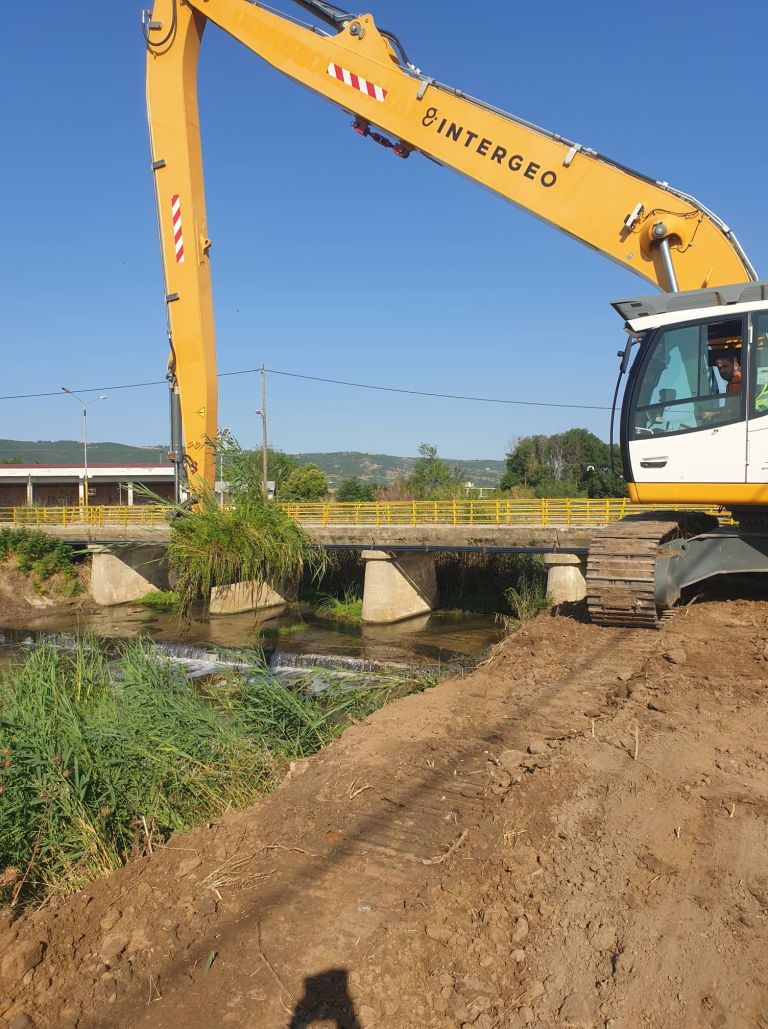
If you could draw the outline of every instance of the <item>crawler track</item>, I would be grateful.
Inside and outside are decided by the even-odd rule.
[[[591,620],[599,625],[658,628],[664,612],[657,609],[655,590],[655,565],[664,543],[677,538],[689,538],[716,527],[716,519],[700,512],[653,513],[627,517],[617,524],[606,526],[594,535],[589,551],[587,567],[587,603]]]

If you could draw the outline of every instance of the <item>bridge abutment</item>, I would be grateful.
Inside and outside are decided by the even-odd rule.
[[[434,555],[427,553],[364,551],[361,556],[365,562],[364,590],[362,612],[363,623],[378,624],[394,623],[426,614],[432,611],[437,602],[437,586]]]
[[[571,553],[554,552],[543,555],[544,563],[548,570],[547,585],[547,591],[553,605],[583,600],[586,595],[586,559]]]

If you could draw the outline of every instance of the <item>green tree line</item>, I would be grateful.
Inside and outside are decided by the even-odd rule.
[[[574,428],[558,434],[525,436],[512,442],[506,456],[506,469],[497,488],[501,494],[532,498],[561,496],[618,497],[626,495],[626,487],[620,475],[611,471],[611,448],[586,428]],[[268,450],[268,478],[275,483],[275,497],[282,501],[315,501],[332,498],[344,502],[369,502],[378,499],[440,500],[466,497],[467,491],[460,469],[453,468],[439,456],[436,446],[422,442],[411,472],[389,485],[371,483],[354,476],[342,480],[332,494],[326,474],[315,464],[303,464],[279,450]],[[261,478],[261,452],[243,451],[233,440],[223,451],[224,475],[233,493]],[[614,447],[614,465],[620,467],[618,447]]]

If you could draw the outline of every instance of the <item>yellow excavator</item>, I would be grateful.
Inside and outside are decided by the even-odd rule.
[[[249,0],[157,0],[141,19],[147,50],[147,103],[158,218],[165,277],[170,359],[172,450],[179,480],[214,482],[213,440],[217,430],[217,384],[214,326],[197,97],[197,61],[204,29],[212,22],[284,74],[337,104],[360,135],[404,159],[419,154],[457,171],[647,279],[664,292],[615,303],[628,335],[620,354],[620,376],[629,372],[620,417],[622,463],[631,501],[644,504],[724,505],[736,523],[725,529],[712,516],[664,511],[630,518],[598,532],[591,545],[587,568],[587,600],[592,619],[603,624],[656,626],[687,585],[724,572],[768,570],[768,282],[761,282],[730,227],[693,197],[423,74],[409,59],[398,36],[377,27],[371,14],[352,15],[322,0],[293,0],[315,19],[310,24]]]

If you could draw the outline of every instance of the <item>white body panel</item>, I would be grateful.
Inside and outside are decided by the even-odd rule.
[[[629,451],[634,481],[638,483],[742,483],[746,481],[746,423],[742,421],[734,424],[655,438],[651,436],[629,441]],[[764,418],[766,432],[761,433],[762,440],[763,466],[768,468],[768,418]],[[768,472],[763,470],[763,476],[767,476]]]
[[[748,449],[749,461],[747,471],[747,483],[768,483],[768,413],[751,419],[748,425]]]

